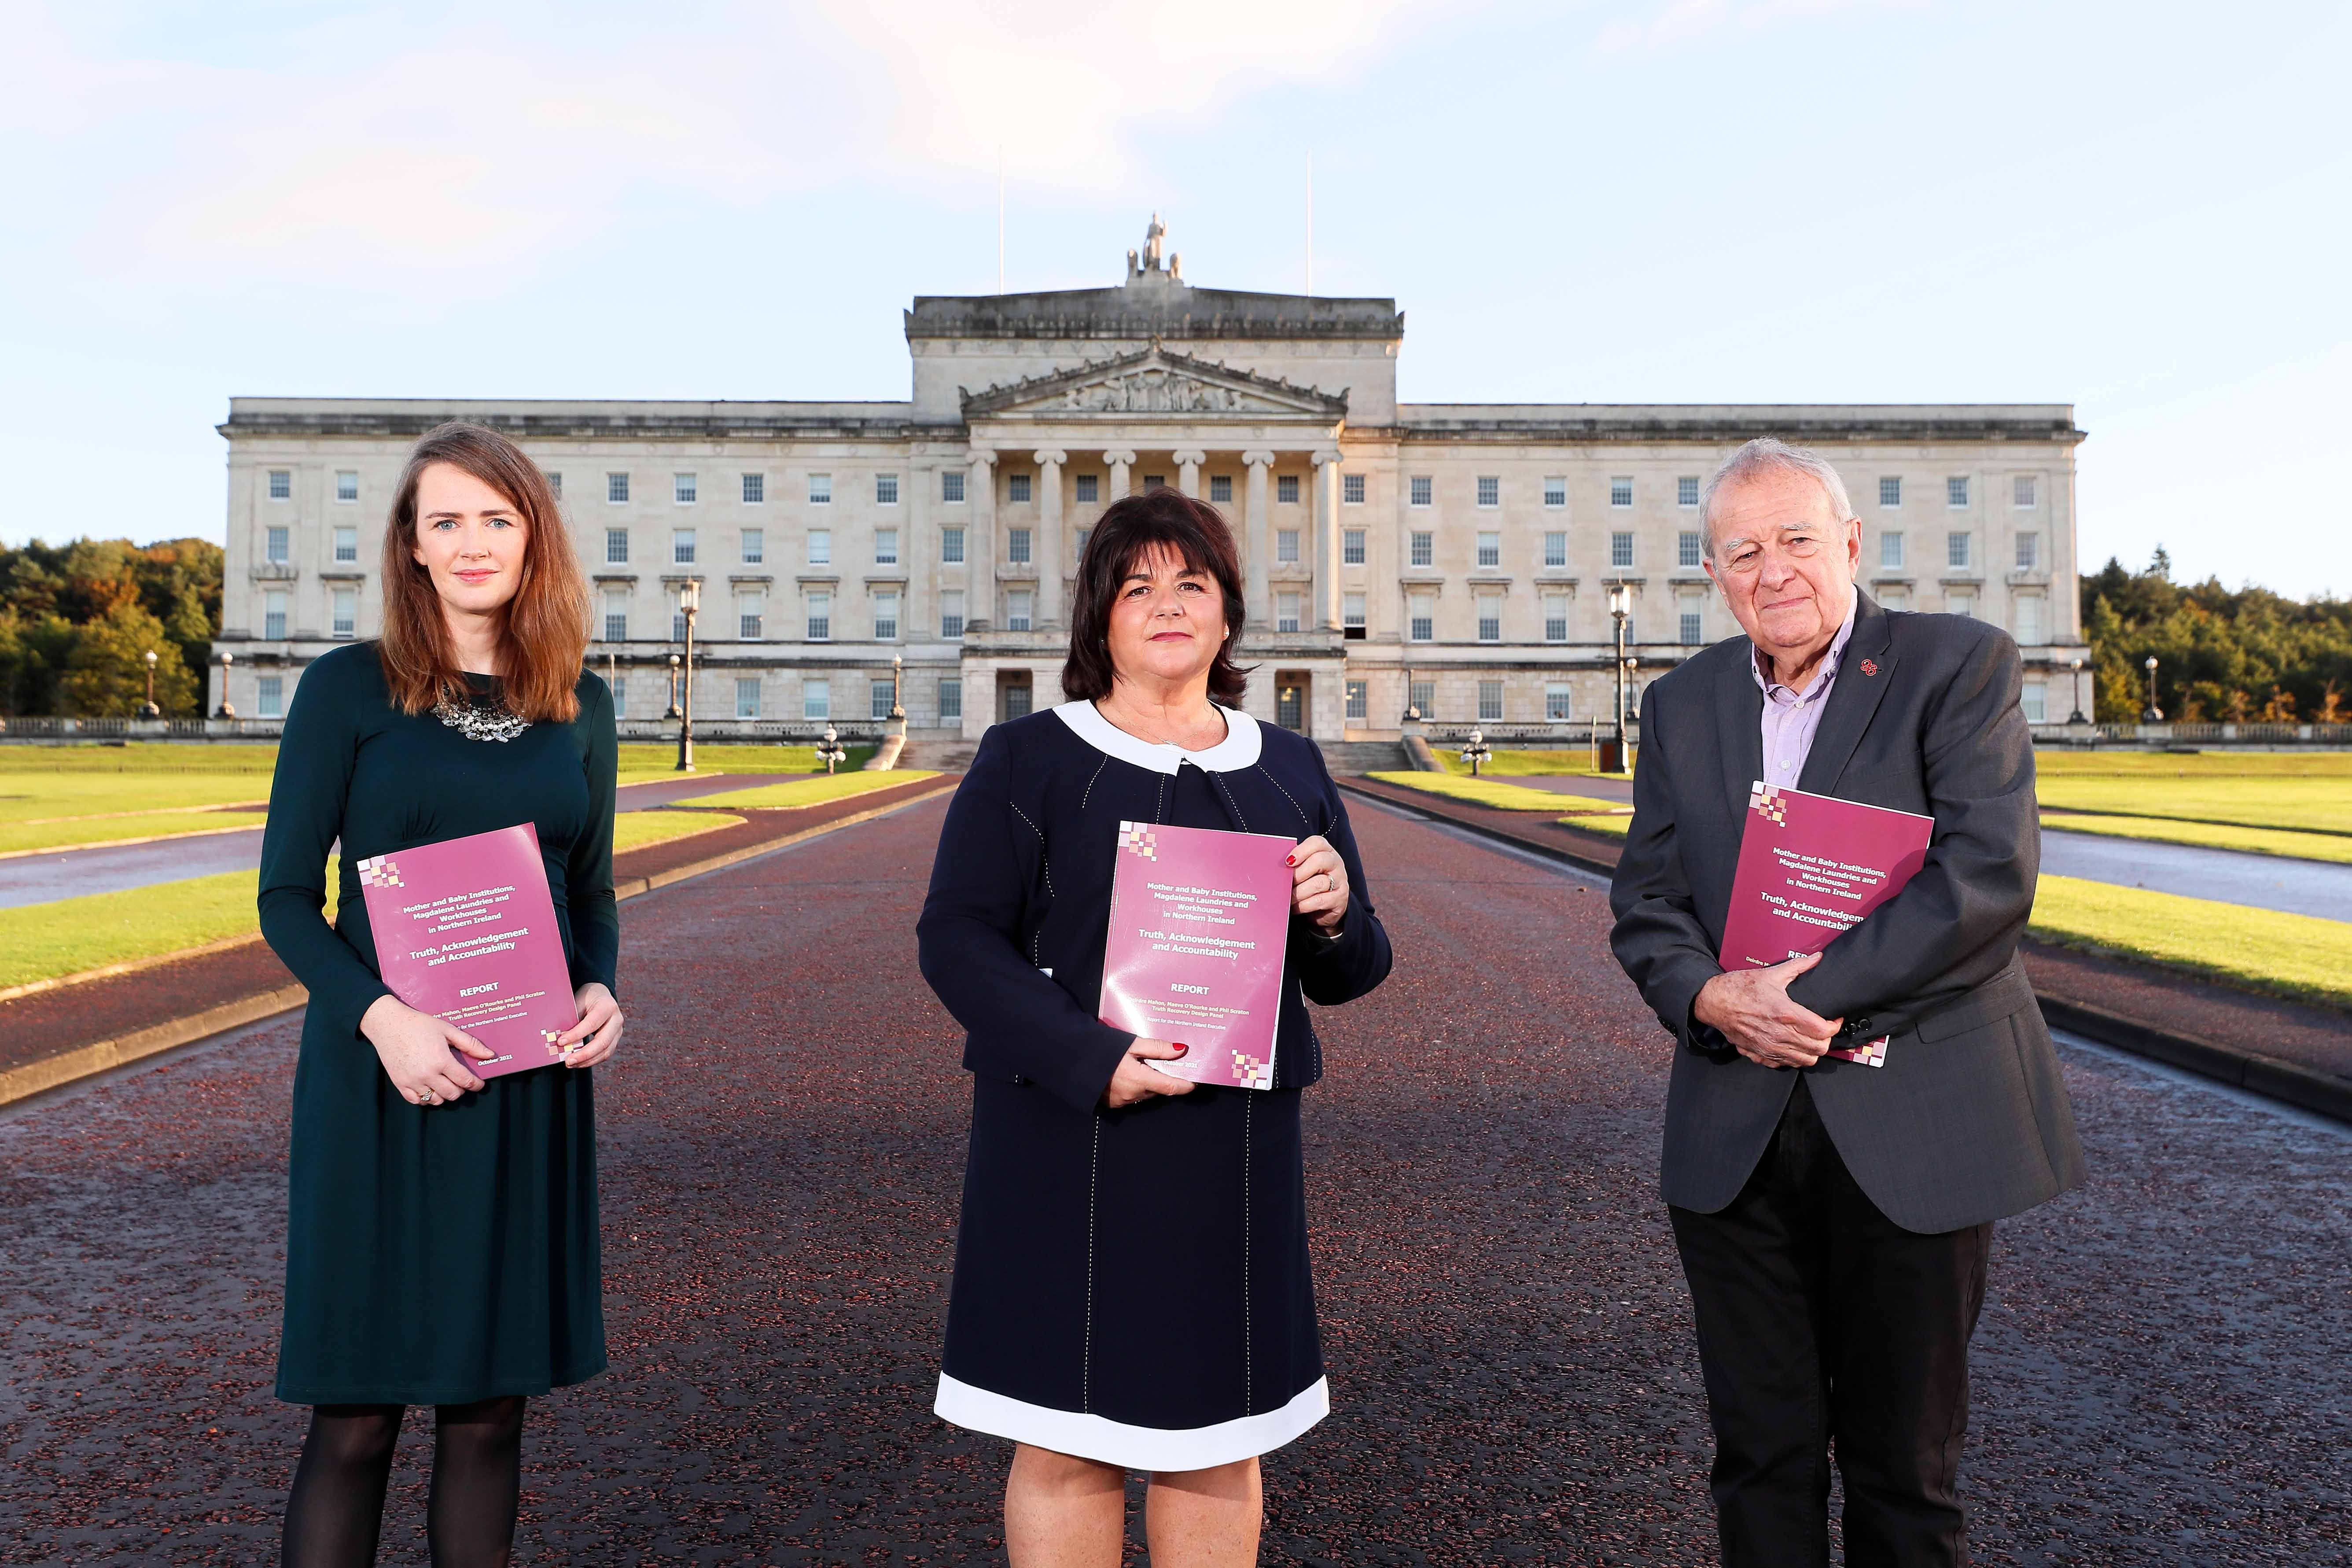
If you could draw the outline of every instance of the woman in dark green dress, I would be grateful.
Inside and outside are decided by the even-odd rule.
[[[343,1568],[373,1562],[393,1447],[407,1405],[438,1407],[428,1534],[436,1565],[504,1564],[512,1545],[524,1400],[594,1375],[604,1366],[591,1067],[611,1056],[623,1030],[614,990],[618,927],[610,871],[617,747],[609,689],[583,668],[588,609],[584,584],[545,478],[510,441],[481,427],[446,425],[422,439],[404,472],[386,532],[383,639],[335,650],[308,667],[290,708],[274,782],[258,886],[263,934],[310,994],[294,1088],[286,1300],[277,1394],[315,1407],[288,1506],[283,1561],[292,1568]],[[523,823],[536,826],[581,1014],[562,1065],[481,1080],[464,1063],[491,1055],[460,1030],[399,1003],[381,980],[355,867],[364,858]],[[322,919],[325,866],[341,840],[336,921]]]

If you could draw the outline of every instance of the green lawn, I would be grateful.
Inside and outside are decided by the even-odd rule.
[[[695,750],[696,773],[823,773],[813,745],[713,744],[698,742]],[[675,742],[624,742],[619,745],[619,768],[624,784],[675,775],[677,748]],[[845,743],[848,760],[839,765],[845,771],[857,771],[877,749],[871,743]]]
[[[2352,837],[2269,828],[2239,826],[2156,818],[2044,811],[2042,819],[2045,828],[2241,851],[2250,853],[2352,864]]]
[[[1591,752],[1584,746],[1550,750],[1496,750],[1489,760],[1480,765],[1481,776],[1592,776]],[[1432,741],[1431,749],[1449,774],[1470,777],[1470,767],[1461,761],[1458,742],[1450,749]]]
[[[1629,813],[1623,815],[1566,816],[1557,819],[1559,825],[1605,836],[1622,838],[1626,837],[1632,817]]]
[[[1620,803],[1598,797],[1574,795],[1480,778],[1475,779],[1412,771],[1376,772],[1366,775],[1379,781],[1496,809],[1558,814],[1583,804],[1598,810],[1615,810]]]
[[[2241,987],[2352,1009],[2352,923],[2068,878],[2045,876],[2040,879],[2030,929],[2035,936],[2057,944],[2105,952],[2206,975]]]
[[[0,744],[0,775],[19,773],[95,774],[116,773],[218,774],[250,773],[267,780],[274,771],[278,748],[275,742],[247,744],[181,743],[139,742],[118,746],[93,744]]]
[[[845,773],[754,787],[695,798],[693,804],[699,806],[768,808],[798,808],[939,776],[936,773],[912,770],[895,770],[877,773]]]
[[[271,780],[268,773],[66,772],[52,773],[0,767],[0,826],[53,822],[62,819],[99,817],[128,818],[144,814],[180,812],[194,807],[267,803]],[[152,829],[126,826],[119,837],[137,837]]]
[[[2267,777],[2210,775],[2174,778],[2063,774],[2040,776],[2037,793],[2042,807],[2104,815],[2352,836],[2352,776],[2295,775]]]

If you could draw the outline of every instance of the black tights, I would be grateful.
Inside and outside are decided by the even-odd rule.
[[[300,1457],[287,1509],[282,1561],[286,1568],[365,1568],[373,1563],[392,1458],[404,1410],[394,1405],[317,1405]],[[428,1539],[434,1568],[504,1568],[509,1559],[518,1508],[520,1436],[525,1399],[509,1395],[467,1405],[436,1406],[436,1439],[428,1514]]]

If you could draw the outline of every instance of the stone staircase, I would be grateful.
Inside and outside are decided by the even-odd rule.
[[[1321,741],[1317,743],[1324,757],[1327,768],[1334,774],[1360,774],[1378,771],[1412,770],[1413,766],[1402,742],[1339,742]]]
[[[960,740],[913,740],[909,739],[896,762],[897,769],[959,773],[967,770],[977,750],[977,742]]]

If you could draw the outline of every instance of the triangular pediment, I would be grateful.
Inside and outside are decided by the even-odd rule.
[[[1346,395],[1333,395],[1167,351],[1156,344],[1139,353],[962,395],[965,416],[1013,415],[1124,417],[1140,414],[1168,414],[1195,416],[1290,416],[1328,420],[1345,417]]]

